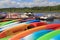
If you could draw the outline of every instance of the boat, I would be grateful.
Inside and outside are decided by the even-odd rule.
[[[0,33],[0,37],[1,39],[6,39],[6,40],[10,38],[9,36],[7,36],[9,32],[10,33],[9,35],[13,33],[14,35],[16,33],[18,34],[19,31],[21,33],[21,32],[29,29],[31,29],[30,25],[31,26],[31,24],[20,24],[20,25],[8,29],[8,30],[3,31],[2,33]],[[36,24],[34,23],[32,25],[34,24],[37,25],[37,23]],[[1,35],[4,35],[1,37]],[[42,25],[44,25],[43,23]],[[30,28],[28,28],[29,26]],[[11,32],[13,32],[11,33]],[[42,23],[42,22],[41,22]],[[6,34],[5,33],[6,33]],[[7,37],[6,36],[7,36]],[[9,38],[8,37],[9,37]]]
[[[51,30],[40,30],[31,34],[24,37],[19,40],[35,40],[40,37],[54,30],[49,29]]]
[[[15,26],[14,25],[13,26],[11,25],[9,27],[5,27],[1,29],[0,27],[1,32],[4,32],[5,30],[15,29],[15,30],[19,30],[19,27],[20,29],[22,28],[20,26],[22,26],[23,28],[25,27],[23,25],[29,25],[26,27],[26,29],[30,29],[30,28],[33,28],[33,26],[36,27],[36,26],[46,25],[48,23],[44,24],[44,22],[38,22],[38,23],[35,22],[35,23],[32,23],[32,24],[27,24],[25,23],[25,24],[24,23],[20,23],[19,25],[18,23],[13,23],[16,24]],[[41,25],[37,25],[37,24],[40,23]],[[15,29],[16,27],[17,29]],[[32,26],[32,25],[34,25]],[[18,24],[18,25],[17,24]],[[31,26],[32,26],[32,27]]]
[[[26,22],[24,22],[28,24],[36,22],[40,22],[40,20],[29,20]]]
[[[26,28],[29,29],[37,27],[45,25],[47,25],[47,23],[45,22],[32,22],[34,23],[30,23],[30,25]]]
[[[17,20],[11,20],[13,21],[9,21],[1,23],[0,22],[0,27],[14,22]]]
[[[8,40],[19,40],[24,37],[28,35],[37,31],[46,29],[50,29],[54,30],[60,27],[60,24],[47,24],[49,25],[45,25],[34,28],[27,30],[18,34],[17,34]]]
[[[38,40],[60,40],[60,30],[56,30],[51,32],[47,34],[46,34],[43,36],[37,39]],[[58,37],[58,38],[57,39],[57,37]]]
[[[18,22],[13,22],[15,23],[11,23],[7,25],[0,27],[0,32],[4,31],[6,29],[10,28],[14,26],[16,26],[20,23]]]
[[[28,20],[23,20],[19,21],[22,23],[23,22],[30,22],[31,23],[36,22],[40,22],[40,20],[37,20],[33,19],[35,20],[31,19],[26,19]]]
[[[45,20],[49,17],[43,16],[42,16],[41,15],[40,20]]]
[[[11,28],[17,26],[21,24],[29,24],[35,22],[40,22],[37,20],[31,20],[29,21],[21,23],[19,22],[15,22],[11,24],[10,24],[0,27],[0,32],[1,32],[9,28]]]
[[[11,35],[15,33],[16,32],[20,32],[26,30],[26,28],[30,25],[26,24],[20,24],[20,25],[12,27],[13,28],[9,28],[0,33],[0,38],[6,37],[7,35]]]
[[[41,20],[45,20],[49,21],[50,20],[54,20],[56,18],[53,16],[47,15],[49,16],[41,16],[40,18]]]
[[[44,25],[48,25],[47,24],[46,22],[35,22],[30,24],[31,27],[35,27]]]

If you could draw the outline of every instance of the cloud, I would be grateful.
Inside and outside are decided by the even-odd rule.
[[[53,6],[60,5],[60,2],[49,2],[49,6]]]
[[[60,2],[58,2],[54,1],[50,2],[47,0],[33,0],[33,2],[25,2],[27,1],[23,2],[21,1],[23,0],[0,0],[0,8],[5,8],[14,7],[18,7],[16,8],[21,7],[28,7],[41,6],[52,6],[59,5],[60,3]]]

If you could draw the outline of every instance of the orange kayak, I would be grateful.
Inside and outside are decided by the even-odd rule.
[[[21,31],[24,31],[28,29],[30,29],[33,28],[33,26],[36,27],[36,26],[46,25],[47,23],[44,23],[44,22],[36,22],[31,24],[21,24],[17,26],[14,26],[15,27],[9,28],[1,32],[0,34],[0,38],[3,38],[9,35],[16,33],[16,32],[21,32]],[[39,23],[40,25],[37,25]],[[33,25],[33,26],[30,25]],[[36,25],[36,26],[35,25]]]
[[[11,28],[7,29],[0,33],[0,38],[7,37],[5,36],[12,35],[14,33],[26,30],[26,28],[30,25],[28,24],[20,24],[22,25],[15,26]]]
[[[41,26],[34,28],[27,30],[16,35],[9,39],[10,40],[19,40],[24,37],[34,32],[45,29],[58,29],[56,28],[60,27],[60,24],[49,24],[47,25]]]

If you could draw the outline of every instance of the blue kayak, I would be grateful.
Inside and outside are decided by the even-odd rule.
[[[49,33],[50,32],[54,30],[42,30],[35,32],[19,40],[35,40],[40,37],[44,35],[45,34]]]
[[[35,22],[40,22],[40,20],[29,20],[26,22],[27,24]]]
[[[60,34],[57,35],[50,39],[51,40],[60,40]]]

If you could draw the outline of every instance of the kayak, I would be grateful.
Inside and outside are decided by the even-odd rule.
[[[0,32],[0,37],[1,37],[3,38],[0,38],[0,40],[7,40],[14,35],[19,33],[20,32],[24,31],[25,30],[27,29],[25,28],[29,26],[27,25],[22,24],[25,26],[20,26],[20,28],[18,27],[13,28],[15,29],[12,28],[8,30],[1,34]],[[11,36],[6,36],[9,35]],[[12,30],[12,34],[11,32]],[[3,36],[1,36],[2,34]],[[18,28],[18,29],[17,30],[17,28]],[[6,32],[6,33],[5,34],[5,32]],[[4,36],[4,39],[3,37]]]
[[[41,26],[46,25],[48,24],[45,22],[32,22],[34,23],[30,23],[29,27],[26,28],[29,29]]]
[[[21,24],[24,24],[25,23],[25,24],[37,21],[35,20],[36,21],[32,21],[22,22],[24,23],[15,22],[4,26],[0,27],[0,32],[4,31],[4,30],[12,27],[17,26]],[[38,22],[41,24],[43,23]]]
[[[17,20],[14,20],[10,21],[4,22],[0,24],[0,27],[14,22]]]
[[[45,22],[33,22],[35,23],[31,23],[30,26],[37,27],[38,26],[47,25],[47,23]]]
[[[8,24],[0,27],[1,28],[5,28],[3,27],[9,26],[13,24],[18,23],[19,22],[15,22]]]
[[[56,30],[54,31],[53,31],[37,39],[38,40],[59,40],[60,38],[60,30]],[[56,37],[56,38],[55,39],[55,37]],[[57,39],[57,37],[58,37],[58,38]]]
[[[0,26],[1,25],[4,23],[7,23],[5,22],[0,22]]]
[[[8,31],[6,31],[0,34],[0,35],[4,35],[5,32],[8,32],[5,34],[7,37],[4,36],[2,37],[0,36],[1,39],[0,40],[3,40],[3,39],[8,40],[10,38],[10,36],[7,36],[7,33],[13,34],[11,33],[9,31],[16,31],[14,33],[17,32],[18,33],[18,31],[21,33],[21,31],[27,30],[30,25],[30,24],[27,25],[27,24],[21,24],[19,26],[15,26],[15,27],[8,29]],[[42,23],[42,22],[41,22]],[[37,24],[36,24],[37,25]],[[24,25],[24,26],[23,26]],[[20,31],[19,31],[20,30]],[[12,37],[12,36],[11,37]]]
[[[60,34],[57,35],[50,39],[53,40],[53,39],[56,40],[60,40]]]
[[[3,38],[9,35],[16,34],[14,33],[20,32],[26,30],[26,28],[30,25],[26,24],[20,24],[20,25],[10,28],[7,29],[0,33],[0,38]]]
[[[11,38],[8,40],[19,40],[24,37],[28,35],[37,31],[42,30],[42,27],[44,30],[43,26],[39,27],[38,27],[27,30],[23,32],[19,33],[15,35]]]
[[[33,23],[36,22],[40,22],[40,20],[27,20],[29,21],[24,22],[26,21],[22,21],[19,23],[23,23],[23,22],[27,24]]]
[[[29,23],[40,22],[40,20],[29,20],[25,23],[29,24]]]
[[[17,34],[8,40],[19,40],[24,37],[32,33],[37,31],[46,29],[50,29],[54,30],[58,28],[56,27],[60,27],[60,24],[47,24],[49,25],[45,25],[34,28],[27,30],[18,34]]]
[[[19,22],[15,22],[13,23],[0,27],[0,32],[4,31],[6,29],[10,28],[19,24]]]
[[[28,19],[30,20],[20,20],[23,22],[28,22],[26,21],[33,22],[40,22],[40,20],[34,20]]]
[[[37,38],[42,36],[54,30],[40,30],[38,31],[33,33],[25,37],[20,39],[21,40],[36,40]]]
[[[14,29],[17,30],[22,27],[19,26],[25,27],[22,25],[28,25],[26,29],[28,29],[32,28],[31,25],[31,24],[27,24],[21,23],[15,26],[10,27],[6,27],[0,30],[3,30],[2,32],[5,32],[3,31],[16,28],[18,29]],[[41,24],[43,22],[37,22],[40,23],[41,25],[45,25],[43,24],[45,23]],[[36,23],[32,23],[32,25],[35,27],[33,24],[38,25]],[[39,24],[39,26],[40,26],[40,25]],[[31,28],[28,28],[29,27]],[[5,30],[4,30],[4,29],[5,29]]]
[[[47,30],[48,29],[52,29],[55,30],[60,29],[60,24],[48,24],[50,25],[46,25]]]

